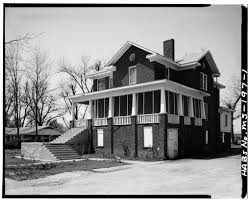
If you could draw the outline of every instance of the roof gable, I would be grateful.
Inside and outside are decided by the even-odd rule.
[[[214,60],[210,51],[208,49],[208,51],[197,53],[192,53],[186,54],[183,58],[176,60],[176,62],[182,65],[189,65],[190,63],[199,62],[202,58],[206,58],[207,61],[213,73],[214,74],[219,77],[220,73],[216,64]]]

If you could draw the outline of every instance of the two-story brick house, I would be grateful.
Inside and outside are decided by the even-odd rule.
[[[220,73],[215,63],[210,51],[186,55],[181,59],[175,61],[174,39],[163,41],[163,56],[157,53],[128,41],[112,58],[102,70],[88,74],[89,78],[93,80],[93,92],[68,97],[72,102],[72,119],[71,124],[73,128],[67,133],[45,146],[52,153],[51,158],[78,158],[75,154],[64,154],[64,144],[71,145],[80,153],[81,146],[85,145],[85,152],[92,152],[122,156],[145,157],[152,155],[161,159],[169,159],[187,157],[198,154],[214,153],[218,151],[222,145],[220,127],[219,100],[219,90],[225,87],[217,82]],[[77,103],[89,105],[90,116],[88,120],[75,120],[74,110]]]
[[[130,155],[144,157],[148,154],[150,149],[161,158],[172,158],[188,156],[195,154],[216,152],[219,140],[220,126],[220,119],[218,110],[219,106],[219,89],[225,87],[218,83],[216,78],[221,75],[209,50],[198,54],[189,54],[178,60],[175,60],[174,53],[174,40],[163,41],[163,56],[150,50],[128,41],[107,64],[102,70],[89,74],[89,78],[93,80],[93,92],[86,94],[81,94],[69,97],[73,103],[73,108],[76,103],[89,104],[91,115],[88,126],[92,136],[94,152],[101,152],[118,155]],[[75,126],[81,126],[81,122],[75,122]]]

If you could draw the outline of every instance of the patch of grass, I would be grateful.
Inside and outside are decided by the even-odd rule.
[[[35,179],[57,174],[66,172],[79,171],[90,171],[94,169],[103,168],[113,167],[116,166],[125,165],[125,163],[117,162],[116,160],[102,161],[84,160],[82,161],[72,162],[50,163],[43,164],[39,165],[30,165],[10,167],[5,167],[5,177],[17,180],[22,180]]]
[[[5,165],[16,165],[25,164],[29,164],[37,162],[38,162],[40,161],[31,160],[27,160],[20,158],[15,158],[15,156],[21,156],[21,150],[19,149],[5,149]]]

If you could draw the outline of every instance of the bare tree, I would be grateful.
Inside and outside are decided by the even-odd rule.
[[[88,93],[92,91],[92,81],[88,79],[88,78],[87,74],[92,70],[100,70],[102,65],[101,61],[97,61],[94,65],[90,65],[89,58],[82,56],[81,61],[82,62],[78,65],[67,64],[63,58],[59,63],[59,72],[67,74],[69,78],[69,80],[66,84],[65,82],[60,84],[60,97],[64,100],[65,110],[71,114],[71,110],[72,104],[70,100],[65,98],[71,95],[75,95],[79,91],[82,93]],[[79,112],[81,105],[76,105],[75,112],[75,119],[78,119]],[[86,106],[83,115],[82,119],[83,118],[84,118],[86,114],[88,106]],[[66,122],[64,118],[63,119],[64,121],[67,127],[68,127]]]
[[[229,87],[225,93],[224,97],[222,100],[223,105],[232,110],[234,110],[231,117],[232,121],[231,129],[232,131],[232,141],[234,138],[233,125],[233,121],[237,119],[241,116],[241,113],[238,109],[237,111],[237,106],[241,99],[241,81],[240,76],[232,76],[231,81],[232,85]]]
[[[39,49],[35,49],[32,53],[29,61],[26,66],[27,70],[27,75],[28,79],[25,85],[25,93],[26,99],[24,100],[29,107],[29,120],[28,124],[33,125],[35,124],[36,128],[36,136],[37,134],[37,125],[42,126],[43,124],[47,124],[52,120],[63,115],[64,111],[56,104],[56,98],[51,95],[51,90],[50,92],[48,83],[49,75],[49,71],[51,67],[51,62],[46,52]]]

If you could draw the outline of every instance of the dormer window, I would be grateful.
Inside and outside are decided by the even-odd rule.
[[[105,77],[105,78],[98,79],[97,82],[97,91],[99,91],[104,90],[109,88],[109,77]]]
[[[131,66],[133,67],[129,67],[129,85],[136,84],[136,66]]]
[[[206,74],[201,72],[200,75],[200,89],[205,90],[206,92],[207,88],[207,75]]]

